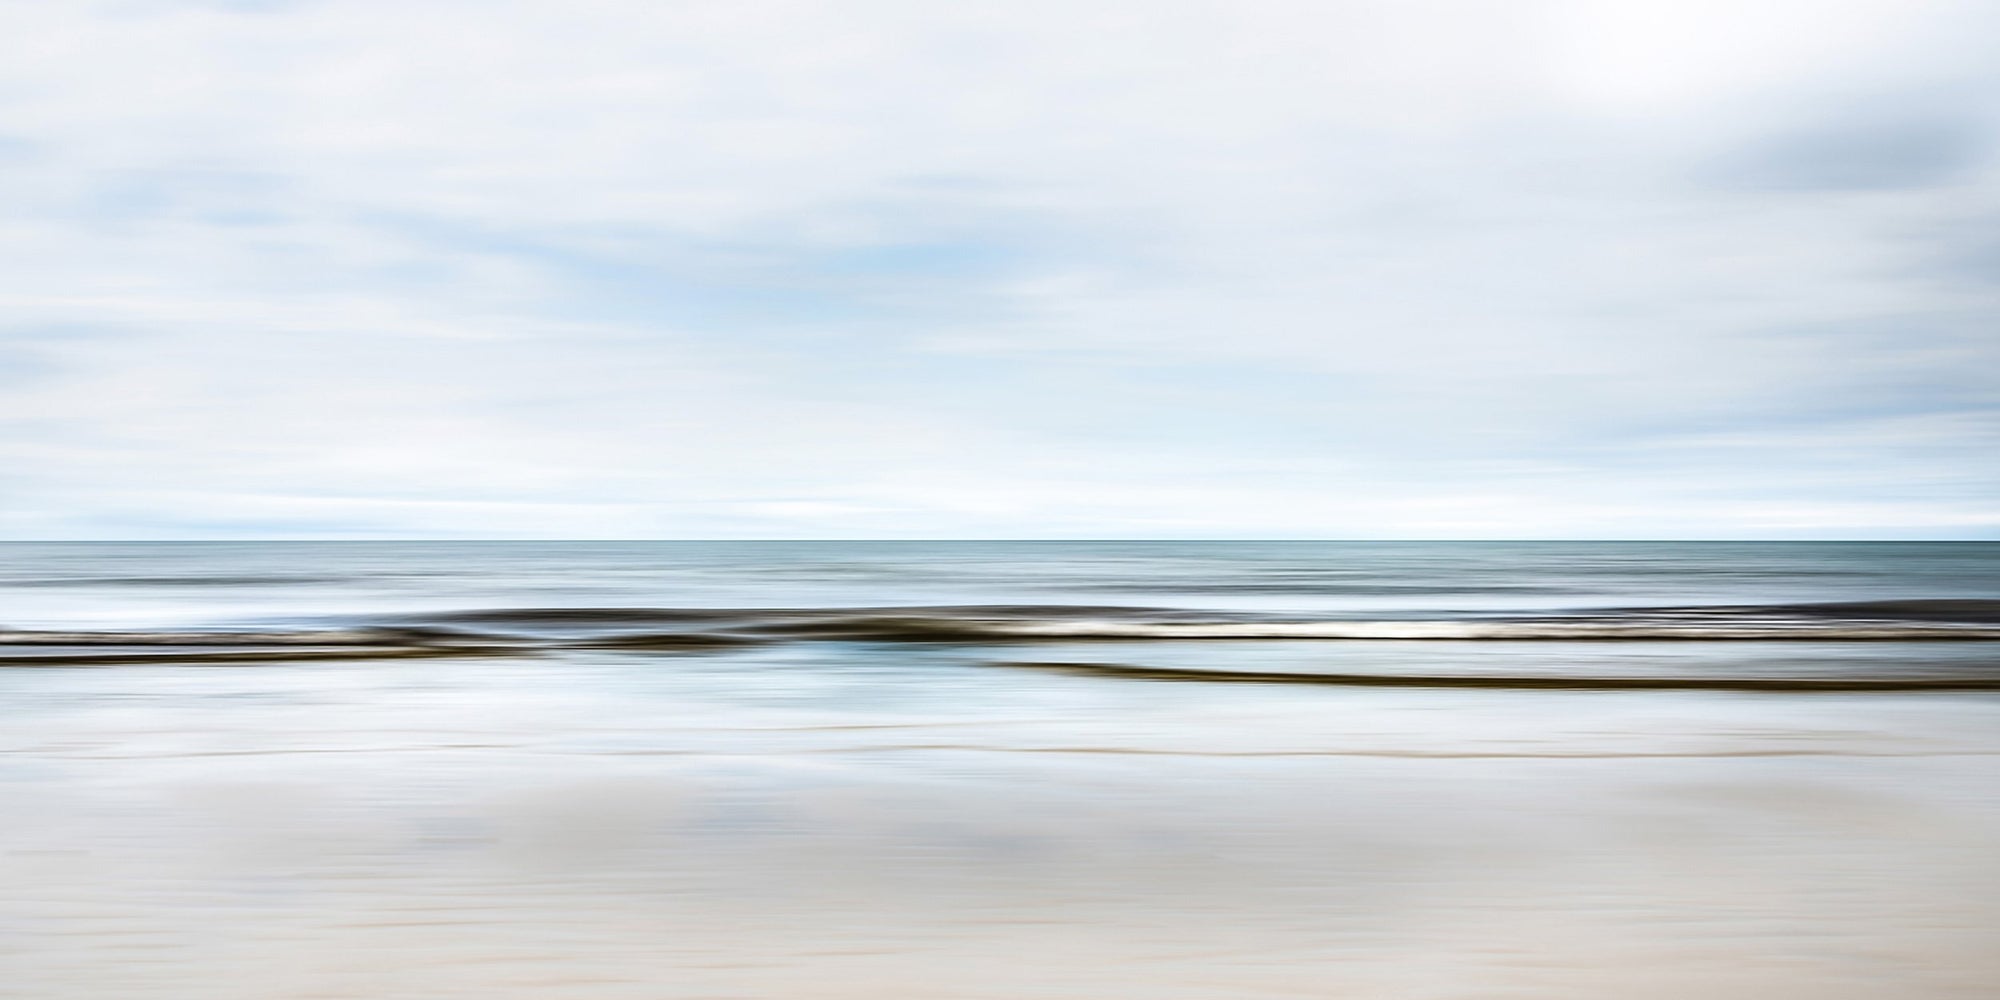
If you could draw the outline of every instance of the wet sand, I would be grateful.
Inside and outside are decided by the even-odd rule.
[[[565,660],[436,660],[214,667],[163,665],[6,671],[0,691],[13,707],[0,766],[5,996],[39,1000],[401,998],[946,1000],[1367,997],[1385,1000],[1875,1000],[1985,1000],[1999,979],[2000,697],[1958,693],[1514,692],[1151,682],[948,664],[922,700],[896,700],[908,678],[807,679],[776,653],[673,661],[606,653]]]

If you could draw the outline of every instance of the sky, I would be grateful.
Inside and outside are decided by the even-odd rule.
[[[2000,4],[1943,0],[162,0],[0,0],[0,538],[2000,538]]]

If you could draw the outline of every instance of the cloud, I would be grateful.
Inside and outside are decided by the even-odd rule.
[[[1987,135],[1976,121],[1926,120],[1919,111],[1916,117],[1898,115],[1870,116],[1845,115],[1783,134],[1760,138],[1724,163],[1716,179],[1727,186],[1774,190],[1884,190],[1932,187],[1952,182],[1983,159]]]
[[[0,428],[9,480],[3,530],[25,537],[276,534],[581,536],[1490,535],[1998,534],[1986,447],[2000,358],[1981,219],[1994,214],[1994,16],[1972,4],[1298,2],[942,5],[884,1],[256,3],[108,2],[14,6],[0,16],[0,263],[15,280],[0,307]]]

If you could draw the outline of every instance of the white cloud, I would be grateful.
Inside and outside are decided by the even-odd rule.
[[[1993,479],[1976,467],[2000,346],[1986,334],[1999,282],[1937,265],[1968,219],[2000,214],[1990,154],[1997,17],[1958,3],[1448,2],[899,3],[450,0],[243,5],[147,1],[15,5],[0,13],[0,257],[15,290],[0,298],[0,397],[12,532],[24,536],[251,533],[591,535],[1674,534],[1987,532]],[[1872,466],[1935,485],[1930,499],[1854,471]],[[1800,447],[1885,421],[1901,432]],[[1876,155],[1899,135],[1940,141]]]

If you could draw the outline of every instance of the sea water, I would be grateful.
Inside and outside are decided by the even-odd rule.
[[[40,998],[1262,998],[1987,998],[2000,965],[2000,543],[702,542],[11,543],[0,547],[0,876],[0,995]]]

